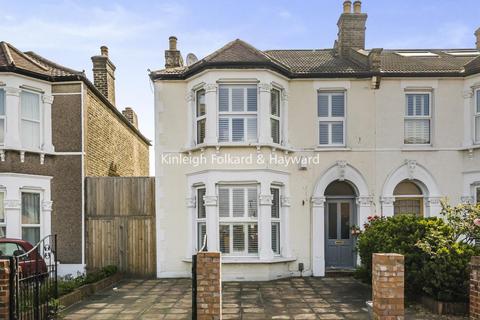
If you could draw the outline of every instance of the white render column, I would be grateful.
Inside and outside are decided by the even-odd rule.
[[[290,206],[291,206],[289,194],[285,186],[285,196],[281,196],[281,208],[280,239],[281,257],[291,257],[290,236]]]
[[[52,210],[53,202],[49,200],[43,200],[41,204],[41,210],[42,214],[41,219],[42,219],[41,226],[42,230],[41,239],[44,237],[52,234],[51,225],[51,214]]]
[[[48,95],[42,95],[43,109],[43,150],[47,153],[54,153],[54,147],[52,141],[52,104],[55,97]]]
[[[207,243],[208,251],[217,252],[219,251],[219,245],[218,234],[219,230],[218,221],[218,209],[217,211],[218,203],[218,197],[216,194],[216,188],[215,183],[209,181],[206,185],[206,194],[204,197],[204,202],[206,213],[206,225]]]
[[[357,218],[358,222],[358,227],[363,230],[364,228],[363,229],[364,224],[368,221],[368,216],[372,215],[372,211],[373,197],[367,196],[361,196],[357,198],[358,216]]]
[[[259,256],[260,260],[264,260],[273,259],[274,255],[272,250],[271,233],[271,210],[273,198],[270,189],[271,182],[263,180],[261,182],[261,192],[259,196],[259,205],[258,228]]]
[[[218,121],[217,120],[218,116],[217,109],[217,93],[218,85],[213,83],[214,84],[207,84],[204,86],[205,92],[206,114],[206,131],[205,144],[215,144],[218,142],[217,131],[217,125]]]
[[[5,136],[5,147],[9,149],[21,149],[20,132],[20,89],[11,87],[5,87],[6,99],[6,128],[7,128]]]
[[[474,92],[471,88],[463,91],[463,95],[464,101],[464,128],[464,133],[463,146],[467,147],[473,145],[474,141],[473,132],[474,132],[473,113],[472,109],[473,103],[473,96]]]
[[[259,93],[258,108],[258,114],[257,123],[259,132],[259,136],[258,140],[260,144],[269,144],[273,143],[271,135],[270,111],[271,105],[271,92],[272,86],[267,83],[260,83],[258,86]]]
[[[282,94],[281,96],[282,100],[281,107],[281,141],[283,146],[289,146],[289,134],[288,129],[289,131],[288,122],[289,121],[288,114],[288,93],[284,90],[282,90]]]
[[[5,208],[6,237],[11,238],[22,239],[21,224],[21,199],[8,199],[4,201]],[[18,192],[14,194],[19,196]]]
[[[426,198],[426,204],[428,217],[439,217],[442,209],[441,202],[441,197],[437,196],[434,196]]]
[[[313,266],[312,265],[313,276],[320,277],[325,276],[325,203],[326,199],[324,196],[312,198],[312,238],[313,242],[312,246]]]
[[[186,198],[187,217],[187,239],[186,254],[186,258],[190,258],[194,252],[195,244],[194,240],[196,233],[196,226],[195,211],[197,202],[195,196],[191,196]]]
[[[392,196],[384,196],[386,197],[381,197],[380,199],[382,211],[382,216],[387,217],[392,217],[394,214],[394,204],[395,198]]]
[[[187,140],[185,146],[185,148],[189,148],[193,146],[194,146],[194,142],[196,138],[196,134],[193,129],[195,128],[194,122],[193,120],[195,116],[194,114],[195,112],[195,95],[193,91],[189,90],[186,95],[186,102],[187,108],[186,112],[187,116]]]

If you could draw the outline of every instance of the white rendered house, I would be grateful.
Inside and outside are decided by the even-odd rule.
[[[351,1],[344,1],[344,11],[339,20],[339,33],[334,48],[321,50],[259,50],[240,40],[236,40],[197,62],[191,55],[186,66],[177,48],[177,38],[171,37],[166,56],[166,68],[150,74],[155,90],[155,123],[157,239],[157,277],[190,276],[191,255],[202,246],[205,234],[209,250],[222,252],[222,271],[224,280],[264,280],[295,275],[323,276],[330,270],[355,268],[357,261],[352,227],[362,228],[368,216],[410,213],[428,217],[439,215],[441,199],[446,198],[453,204],[480,201],[480,33],[477,31],[477,48],[455,50],[390,50],[365,48],[365,27],[367,15],[361,12],[361,2],[356,0],[352,13]]]

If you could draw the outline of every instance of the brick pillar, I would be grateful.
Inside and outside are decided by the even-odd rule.
[[[10,260],[0,260],[0,319],[9,319],[10,314],[9,313],[9,309],[10,287]]]
[[[480,256],[472,256],[470,264],[470,298],[469,307],[470,319],[480,319]]]
[[[222,297],[221,272],[221,257],[219,252],[198,252],[197,257],[197,320],[217,320],[222,319],[221,311]]]
[[[380,320],[400,320],[404,319],[404,256],[399,254],[387,254],[373,253],[372,273],[373,307],[373,319]]]

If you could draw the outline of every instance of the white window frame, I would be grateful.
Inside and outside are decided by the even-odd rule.
[[[42,207],[43,199],[43,195],[41,191],[34,189],[21,188],[20,191],[20,219],[23,219],[22,218],[23,212],[22,210],[23,206],[22,199],[22,195],[25,193],[34,194],[38,194],[39,196],[39,223],[37,224],[25,224],[20,220],[20,233],[23,240],[23,228],[34,227],[39,229],[39,238],[41,241],[44,230],[43,229],[43,212]],[[32,243],[33,247],[36,243]]]
[[[480,194],[480,185],[476,185],[478,186],[474,187],[474,195],[473,193],[474,200],[474,204],[479,204],[480,206],[480,197],[477,196]]]
[[[318,147],[322,148],[329,147],[346,147],[346,129],[347,107],[347,95],[345,91],[334,91],[317,91],[317,102],[316,106],[317,120],[317,143]],[[344,117],[336,117],[332,116],[332,95],[343,95],[344,99]],[[332,143],[332,124],[340,122],[343,124],[343,143]],[[318,103],[320,95],[328,95],[328,117],[320,117],[318,110]],[[328,124],[328,144],[321,144],[320,137],[320,124]]]
[[[218,92],[218,106],[217,110],[218,114],[217,124],[216,124],[218,132],[218,143],[223,144],[246,144],[258,142],[259,132],[259,120],[258,111],[259,107],[258,86],[254,84],[220,84]],[[232,100],[232,88],[244,88],[244,111],[233,111]],[[243,119],[244,123],[243,141],[233,141],[233,119]],[[257,96],[256,98],[257,102],[256,111],[248,111],[248,97],[247,90],[249,88],[255,88],[257,91]],[[227,88],[229,91],[228,111],[220,111],[220,89]],[[228,119],[229,125],[229,133],[227,141],[220,141],[220,119]],[[256,119],[256,127],[257,131],[254,139],[248,139],[248,119]]]
[[[276,251],[273,250],[273,244],[272,246],[272,250],[275,256],[281,256],[282,248],[282,231],[281,233],[282,227],[281,223],[282,219],[282,209],[281,202],[282,194],[281,189],[279,186],[271,185],[270,189],[272,193],[272,213],[273,213],[274,202],[275,198],[273,195],[273,190],[277,190],[278,192],[278,217],[274,217],[271,213],[270,219],[271,217],[271,223],[272,227],[275,223],[277,226],[277,233],[276,238],[277,236],[276,243],[277,241],[278,250]],[[272,237],[272,245],[273,243],[273,239],[274,235],[272,231],[271,235]]]
[[[205,235],[206,233],[207,221],[206,208],[204,204],[204,199],[199,197],[199,194],[200,190],[204,190],[204,194],[206,195],[206,187],[202,185],[195,188],[196,205],[195,210],[195,222],[196,238],[195,236],[196,242],[195,240],[196,251],[199,251],[202,247],[203,243],[203,239],[200,238],[201,235],[199,226],[202,224],[205,228]],[[199,213],[201,205],[203,205],[203,209],[205,210],[205,217],[199,217]]]
[[[20,128],[20,136],[22,136],[22,132],[23,128],[22,122],[25,121],[37,123],[39,124],[39,129],[38,146],[28,146],[28,149],[40,150],[42,148],[43,140],[43,120],[42,122],[43,117],[42,96],[43,95],[35,91],[30,90],[22,89],[20,93],[20,106],[19,110]],[[34,94],[38,96],[39,108],[39,120],[27,118],[22,117],[22,93],[24,92]],[[26,147],[23,146],[24,142],[25,141],[21,141],[23,149],[24,148]]]
[[[480,88],[479,88],[475,90],[474,91],[475,98],[474,111],[473,128],[474,136],[473,136],[475,145],[476,144],[480,144],[480,139],[477,139],[477,134],[480,138],[480,133],[475,129],[477,128],[476,124],[478,120],[480,123]]]
[[[194,94],[195,100],[193,113],[195,119],[194,124],[195,140],[195,144],[198,145],[203,144],[205,143],[207,127],[207,117],[206,102],[205,105],[205,111],[204,115],[200,115],[200,117],[197,113],[198,109],[198,97],[200,92],[203,91],[204,99],[205,101],[206,97],[206,93],[204,88],[200,88],[196,90],[195,89]],[[205,123],[205,132],[204,141],[200,142],[199,140],[198,125],[198,123],[203,120]]]
[[[273,130],[271,126],[271,137],[274,144],[278,144],[283,145],[282,134],[282,114],[283,110],[282,101],[282,90],[276,87],[273,87],[271,91],[271,95],[275,94],[274,93],[274,92],[278,93],[278,107],[277,105],[278,110],[277,111],[278,115],[275,115],[272,111],[273,105],[272,103],[273,99],[271,99],[270,106],[270,121],[278,121],[278,142],[273,141]]]
[[[0,120],[3,120],[4,125],[4,129],[3,134],[4,140],[2,141],[0,141],[0,145],[5,145],[5,137],[7,129],[7,117],[6,110],[7,112],[6,99],[6,93],[4,89],[0,88],[0,91],[3,92],[3,99],[4,111],[4,115],[0,114]]]
[[[0,188],[0,196],[1,194],[0,202],[1,206],[0,209],[3,210],[3,221],[0,221],[0,229],[4,229],[3,236],[0,232],[0,238],[2,238],[6,237],[6,230],[7,226],[6,217],[5,203],[6,197],[6,190]]]
[[[227,185],[221,184],[216,188],[219,195],[219,202],[217,215],[218,217],[218,247],[220,252],[220,226],[225,225],[229,225],[229,253],[222,253],[223,256],[232,257],[258,257],[259,255],[260,240],[259,233],[259,222],[258,224],[259,211],[258,194],[260,186],[256,184],[243,184]],[[245,213],[243,217],[233,217],[233,189],[245,189],[245,201],[244,205]],[[244,252],[234,251],[233,240],[233,225],[244,225]],[[257,253],[248,253],[248,226],[255,223],[257,227]],[[220,189],[229,189],[229,217],[220,217]],[[248,190],[254,188],[256,191],[256,199],[257,205],[255,217],[248,217]]]
[[[433,116],[432,118],[433,110],[433,105],[432,92],[422,91],[407,91],[404,96],[405,98],[404,111],[403,132],[404,130],[403,141],[404,146],[431,146],[433,138],[432,131],[433,133]],[[405,125],[407,120],[429,120],[429,143],[406,143],[406,136]],[[408,95],[428,95],[429,103],[429,116],[410,116],[406,113],[408,113]]]

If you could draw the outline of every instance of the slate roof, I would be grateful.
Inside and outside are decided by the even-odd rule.
[[[108,107],[116,114],[118,118],[134,131],[146,144],[151,145],[150,141],[124,117],[122,113],[101,93],[87,77],[84,71],[77,71],[58,64],[47,59],[31,51],[23,52],[6,42],[0,41],[0,72],[13,72],[52,82],[59,81],[83,81],[91,91],[98,96],[104,103]]]
[[[159,70],[150,73],[151,79],[185,79],[194,74],[208,68],[266,68],[275,70],[290,78],[339,77],[368,77],[374,74],[385,76],[464,76],[471,72],[478,72],[480,68],[480,60],[475,56],[456,56],[446,53],[451,51],[466,50],[475,50],[473,49],[429,49],[407,50],[383,50],[380,55],[380,69],[373,71],[367,64],[362,63],[357,59],[346,57],[340,57],[335,49],[287,50],[272,50],[260,51],[244,41],[237,39],[204,58],[189,66]],[[437,55],[433,57],[407,57],[397,54],[402,51],[415,52],[422,52],[427,51]],[[369,50],[360,50],[358,55],[363,55],[367,62]],[[469,68],[465,67],[470,64]]]

